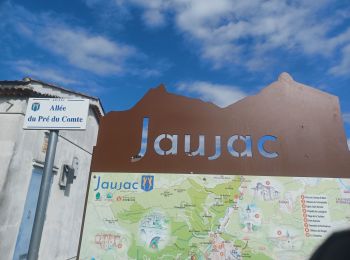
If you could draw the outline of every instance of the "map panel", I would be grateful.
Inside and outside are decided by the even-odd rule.
[[[252,176],[228,175],[161,174],[139,173],[96,173],[91,174],[91,179],[80,251],[80,259],[94,260],[107,259],[214,259],[282,259],[286,260],[307,259],[322,241],[333,231],[350,228],[350,179]]]

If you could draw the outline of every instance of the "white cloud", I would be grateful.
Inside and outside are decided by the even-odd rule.
[[[349,75],[350,69],[350,44],[343,48],[342,53],[342,57],[340,62],[341,63],[337,65],[330,68],[329,72],[334,75]]]
[[[19,35],[34,42],[39,48],[43,48],[69,62],[72,66],[100,75],[117,75],[123,73],[127,70],[127,64],[129,60],[134,58],[138,55],[141,55],[134,47],[123,44],[97,33],[93,33],[81,27],[71,25],[62,18],[57,18],[54,14],[46,13],[41,13],[35,14],[30,12],[22,7],[7,2],[0,7],[0,14],[5,16],[4,21],[7,25],[12,27]]]
[[[217,68],[231,64],[242,65],[251,70],[261,69],[262,66],[256,66],[257,63],[264,63],[256,60],[273,59],[271,52],[277,49],[294,52],[298,54],[330,56],[337,50],[350,43],[350,29],[338,27],[346,17],[345,13],[350,10],[334,10],[332,0],[307,1],[297,0],[272,0],[268,1],[262,0],[185,0],[155,0],[151,1],[135,0],[116,0],[120,6],[136,6],[142,10],[145,24],[151,27],[164,25],[167,19],[173,21],[178,31],[198,46],[197,50],[202,58],[211,62]],[[347,59],[341,62],[332,72],[342,74],[348,63]],[[264,67],[269,66],[266,62]],[[333,11],[329,12],[330,7]]]
[[[164,25],[165,23],[165,19],[164,15],[159,12],[159,10],[155,9],[150,9],[146,11],[145,11],[143,15],[143,19],[146,24],[150,27],[160,27]]]
[[[90,74],[87,75],[85,72],[79,72],[78,70],[74,70],[64,71],[60,68],[51,64],[43,63],[37,61],[25,60],[19,60],[17,61],[8,63],[13,69],[15,71],[19,73],[19,77],[29,77],[38,80],[43,81],[47,83],[62,86],[71,86],[78,91],[85,93],[91,93],[95,95],[99,95],[104,92],[108,90],[109,86],[102,85],[95,79],[97,78]]]
[[[344,113],[342,116],[345,123],[346,123],[350,124],[350,113]]]
[[[181,92],[193,95],[205,101],[213,103],[221,107],[225,107],[236,102],[241,99],[248,95],[238,87],[234,86],[217,84],[201,81],[195,81],[193,82],[183,82],[178,85],[177,89]]]
[[[117,43],[99,35],[93,35],[81,29],[76,29],[65,27],[53,27],[45,28],[42,32],[42,40],[46,42],[45,47],[52,52],[65,57],[73,66],[102,75],[107,74],[118,74],[123,72],[124,61],[128,58],[133,56],[136,52],[134,48]]]
[[[34,78],[35,79],[47,81],[51,83],[59,83],[65,85],[73,85],[71,84],[77,85],[81,84],[79,81],[71,78],[68,78],[67,73],[63,73],[63,72],[57,69],[56,70],[40,64],[35,64],[27,60],[21,60],[14,63],[13,66],[15,69],[17,71],[24,74],[23,76],[28,77]]]
[[[130,0],[130,2],[128,3],[132,3],[143,8],[143,13],[142,18],[145,24],[150,27],[160,27],[165,25],[166,21],[165,15],[163,11],[164,10],[166,9],[168,4],[167,1],[159,0],[143,1],[145,0]],[[124,4],[128,2],[129,0],[126,0]]]

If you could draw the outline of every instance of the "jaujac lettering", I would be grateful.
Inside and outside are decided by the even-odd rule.
[[[229,137],[226,143],[226,150],[233,158],[244,158],[253,157],[253,146],[252,137],[249,135],[238,135],[236,134]],[[179,136],[175,134],[161,134],[155,138],[153,142],[153,148],[156,154],[163,156],[172,155],[178,155],[179,140]],[[191,139],[194,138],[190,135],[184,135],[184,153],[189,156],[206,156],[205,149],[205,145],[206,135],[198,135],[198,146],[194,148],[191,145]],[[277,137],[270,135],[264,135],[259,138],[257,142],[257,150],[262,157],[270,159],[278,157],[278,153],[273,151],[267,151],[264,145],[268,142],[277,142]],[[138,155],[136,157],[132,157],[131,161],[135,162],[143,158],[147,152],[148,142],[149,144],[148,135],[149,118],[143,118],[142,136],[141,143]],[[214,154],[207,156],[208,160],[216,160],[222,155],[222,136],[214,136],[215,144],[215,150]],[[237,151],[235,148],[235,142],[240,142],[244,144],[244,151]],[[164,150],[161,146],[161,142],[166,140],[170,143],[170,149]]]
[[[102,181],[100,176],[98,176],[97,181],[96,188],[95,186],[94,191],[96,191],[101,188],[101,189],[116,190],[120,190],[122,189],[127,190],[134,189],[134,190],[138,189],[138,182],[120,182],[106,181]]]

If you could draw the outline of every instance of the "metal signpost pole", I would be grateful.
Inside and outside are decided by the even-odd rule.
[[[58,130],[50,130],[50,133],[48,143],[48,147],[45,158],[45,163],[44,167],[42,180],[41,182],[39,196],[35,215],[34,222],[29,248],[28,256],[28,260],[37,260],[39,251],[42,233],[45,219],[47,206],[52,179],[53,173],[54,160],[55,156],[57,143],[58,139]]]
[[[50,189],[52,183],[54,162],[58,137],[58,129],[73,130],[85,130],[86,126],[89,108],[89,100],[76,98],[72,99],[56,98],[29,98],[23,125],[23,129],[39,130],[50,129],[47,152],[46,150],[45,162],[38,199],[30,241],[27,259],[32,260],[37,260],[39,252],[43,228],[46,216],[47,204],[48,204]]]

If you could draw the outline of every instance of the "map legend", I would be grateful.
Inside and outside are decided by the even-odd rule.
[[[308,195],[302,194],[300,198],[304,231],[306,237],[321,238],[328,234],[331,229],[330,223],[328,203],[326,196],[314,195]]]

